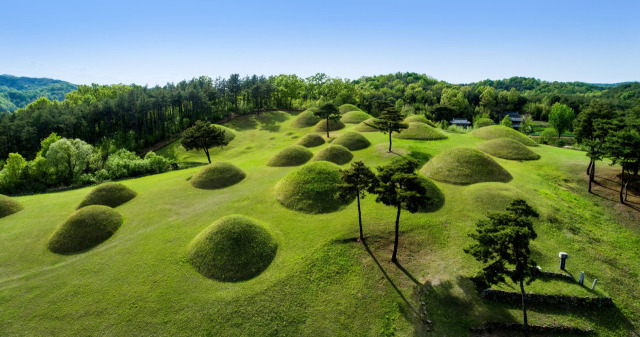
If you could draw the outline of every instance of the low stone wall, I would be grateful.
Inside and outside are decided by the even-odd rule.
[[[525,297],[528,304],[553,305],[563,305],[571,307],[602,308],[614,306],[612,299],[609,297],[579,297],[559,295],[551,295],[527,293]],[[510,292],[492,289],[487,289],[481,292],[483,298],[491,301],[516,305],[520,305],[522,300],[521,294],[517,292]]]

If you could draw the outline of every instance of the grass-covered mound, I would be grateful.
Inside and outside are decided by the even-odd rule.
[[[465,197],[468,204],[468,208],[481,210],[484,212],[503,212],[509,204],[515,199],[521,198],[525,198],[525,195],[517,189],[507,184],[492,182],[482,183],[467,187],[464,192]]]
[[[370,146],[371,145],[370,141],[361,134],[356,132],[347,132],[335,139],[331,144],[334,145],[340,145],[346,148],[351,151],[361,150]]]
[[[422,140],[438,140],[447,139],[448,137],[444,134],[438,130],[426,124],[418,122],[408,122],[408,128],[404,129],[399,133],[394,132],[392,136],[395,138],[403,139]]]
[[[372,126],[376,118],[370,118],[358,124],[354,129],[355,131],[362,132],[375,132],[380,131]]]
[[[439,154],[426,163],[421,170],[424,175],[438,181],[454,184],[465,185],[483,182],[508,182],[513,178],[508,171],[507,171],[489,156],[474,148],[462,147],[456,147]]]
[[[138,194],[123,184],[110,182],[111,183],[104,183],[96,187],[88,194],[84,198],[78,206],[77,209],[91,205],[102,205],[112,207],[116,207],[127,202],[135,197]]]
[[[13,214],[23,209],[23,206],[18,202],[6,196],[0,194],[0,218]]]
[[[329,130],[330,131],[334,131],[342,129],[345,127],[345,124],[339,120],[329,120],[328,126]],[[314,131],[319,132],[326,132],[327,130],[327,121],[325,120],[321,120],[315,125],[314,130]]]
[[[433,122],[429,120],[423,115],[412,115],[406,118],[405,118],[403,122],[406,123],[421,123],[426,124],[432,127],[436,127],[436,126]]]
[[[227,187],[235,184],[243,180],[246,176],[245,172],[233,164],[226,162],[218,162],[207,165],[194,175],[190,180],[191,183],[194,187],[202,189],[217,189]]]
[[[335,196],[338,191],[338,184],[342,183],[341,176],[339,172],[339,168],[336,164],[324,161],[318,161],[303,166],[299,169],[291,172],[275,185],[275,197],[284,207],[306,213],[326,213],[336,211],[348,201],[336,199]]]
[[[353,111],[361,111],[361,109],[356,106],[352,104],[344,104],[339,107],[339,110],[342,115],[343,114]]]
[[[428,201],[426,199],[419,209],[419,212],[433,212],[439,210],[444,205],[445,201],[445,197],[442,191],[429,179],[425,177],[420,176],[420,181],[421,185],[423,185],[427,192],[427,195],[431,197],[432,199]]]
[[[308,161],[313,157],[313,153],[303,146],[299,145],[291,145],[281,150],[274,155],[267,163],[268,166],[278,167],[291,166],[296,166],[304,164]]]
[[[215,126],[222,129],[224,131],[225,135],[225,140],[229,142],[235,139],[236,135],[233,130],[225,126],[216,124]]]
[[[271,263],[276,255],[277,245],[271,234],[254,220],[248,217],[240,215],[230,215],[216,221],[204,230],[193,239],[188,247],[188,257],[190,262],[202,275],[219,281],[234,282],[249,280],[261,274]]]
[[[313,133],[310,133],[306,134],[295,143],[299,145],[309,148],[310,147],[314,147],[322,145],[326,142],[325,141],[323,137],[317,134]]]
[[[508,138],[513,139],[527,146],[537,146],[537,144],[531,139],[519,132],[509,127],[501,125],[493,125],[479,128],[471,132],[471,135],[487,140],[495,139],[500,138]]]
[[[93,247],[106,240],[114,234],[123,223],[123,219],[122,215],[108,206],[98,205],[92,205],[82,208],[76,211],[67,218],[55,231],[48,241],[48,246],[49,250],[55,253],[70,253],[82,251]]]
[[[354,124],[358,124],[370,118],[372,118],[372,116],[363,111],[355,110],[356,111],[351,111],[343,114],[340,120],[344,123]]]
[[[313,158],[313,161],[326,161],[341,165],[348,163],[353,158],[353,154],[345,147],[341,145],[337,145],[331,144],[317,153]]]
[[[296,128],[301,128],[310,127],[316,125],[320,120],[320,118],[314,115],[314,113],[310,110],[305,110],[292,120],[290,126]]]
[[[480,150],[497,157],[510,160],[536,160],[540,159],[540,155],[539,155],[518,141],[508,138],[498,138],[481,143],[477,146]]]

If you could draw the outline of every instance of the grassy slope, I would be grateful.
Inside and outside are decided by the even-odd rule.
[[[288,210],[277,202],[272,189],[278,181],[296,167],[272,168],[264,165],[279,149],[292,144],[312,127],[294,130],[281,114],[234,121],[232,128],[242,131],[228,147],[212,151],[212,160],[233,162],[247,173],[247,178],[233,186],[215,191],[194,189],[187,181],[200,167],[122,182],[139,193],[135,199],[117,208],[126,221],[109,240],[82,254],[63,256],[52,254],[45,247],[49,235],[73,210],[90,188],[51,194],[16,198],[26,209],[0,220],[0,330],[6,335],[308,335],[320,336],[353,335],[422,335],[425,329],[419,322],[419,288],[424,290],[431,331],[436,335],[467,335],[470,328],[485,320],[522,321],[519,308],[482,302],[468,279],[480,266],[461,249],[470,242],[466,235],[473,230],[475,221],[482,218],[486,209],[502,209],[505,198],[485,198],[490,204],[482,209],[471,207],[478,198],[477,193],[465,193],[469,187],[436,183],[446,196],[445,205],[435,213],[402,214],[399,259],[406,272],[390,263],[394,209],[376,204],[371,196],[363,200],[363,219],[369,250],[350,239],[357,235],[356,203],[334,213],[310,215]],[[546,270],[557,271],[557,253],[564,250],[570,254],[568,269],[576,278],[583,269],[589,285],[594,277],[600,279],[595,293],[561,281],[535,281],[526,290],[587,296],[611,294],[619,308],[598,313],[578,310],[531,308],[529,319],[532,324],[556,323],[595,328],[600,335],[628,335],[629,321],[640,324],[640,291],[636,285],[640,263],[640,229],[617,219],[593,197],[583,192],[582,175],[587,161],[582,153],[544,146],[533,149],[543,157],[531,163],[495,159],[515,177],[508,185],[526,197],[542,215],[536,226],[539,235],[533,246],[538,263]],[[273,232],[279,248],[275,259],[266,271],[250,281],[231,284],[209,280],[197,273],[186,260],[187,245],[201,231],[216,220],[228,214],[243,214],[259,220]],[[426,153],[432,156],[454,146],[475,146],[483,140],[467,135],[450,133],[447,140],[428,142],[394,139],[394,149]],[[385,152],[386,136],[378,132],[364,134],[374,146],[354,153],[355,158],[375,167],[392,159]],[[207,161],[203,153],[185,152],[174,144],[159,152],[180,160]],[[331,133],[332,138],[353,129],[353,125]],[[315,154],[327,144],[309,149]]]

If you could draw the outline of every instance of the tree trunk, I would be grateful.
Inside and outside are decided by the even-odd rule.
[[[625,170],[624,165],[622,169],[621,182],[621,187],[619,195],[620,199],[620,201],[623,205],[625,202],[623,196],[624,188],[625,190],[624,176]]]
[[[209,155],[209,151],[205,146],[204,151],[207,157],[209,164],[211,164],[210,153]]]
[[[327,138],[329,138],[329,119],[327,116],[326,122],[326,126]]]
[[[587,168],[586,174],[589,175],[590,175],[592,166],[594,164],[594,160],[595,159],[591,158],[589,164]]]
[[[398,203],[397,209],[397,213],[395,225],[395,236],[394,247],[391,261],[394,263],[397,263],[397,254],[399,238],[399,223],[401,211],[401,203]]]
[[[363,231],[362,221],[361,216],[360,194],[359,190],[358,192],[357,190],[357,203],[358,209],[359,227],[359,237],[361,242],[364,242]]]
[[[527,317],[526,304],[525,292],[524,289],[523,280],[520,280],[520,284],[522,299],[523,320],[524,321],[525,335],[527,337],[529,337],[529,333]]]
[[[592,183],[594,182],[595,168],[595,160],[592,159],[592,162],[589,174],[589,185],[588,192],[591,193],[592,193]]]
[[[389,132],[389,148],[388,152],[390,152],[391,154],[392,150],[392,132]]]

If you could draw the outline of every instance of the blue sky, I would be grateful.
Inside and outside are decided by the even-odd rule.
[[[605,83],[640,80],[640,0],[620,1],[406,1],[322,1],[310,2],[228,1],[50,1],[26,1],[3,1],[0,25],[0,74],[61,79],[79,84],[110,83],[164,84],[203,75],[214,77],[232,74],[295,74],[304,77],[321,72],[333,77],[351,78],[402,71],[423,73],[451,83],[461,83],[518,76],[534,77],[551,81],[579,81]]]

